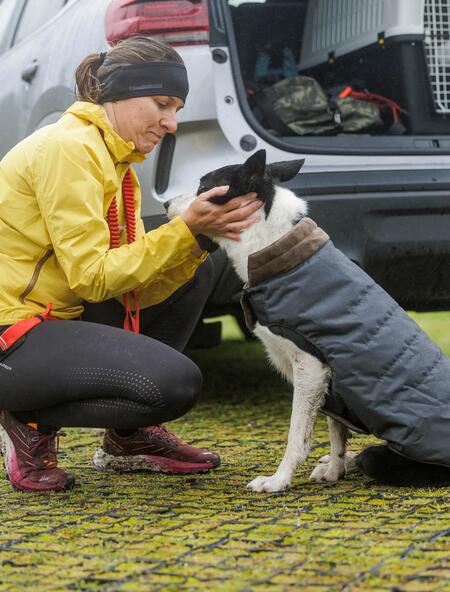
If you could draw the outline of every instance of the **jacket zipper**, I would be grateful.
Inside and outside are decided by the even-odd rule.
[[[42,258],[37,263],[30,281],[25,290],[19,297],[19,301],[23,304],[25,303],[25,299],[30,293],[34,288],[36,284],[43,266],[53,253],[53,249],[48,249]]]

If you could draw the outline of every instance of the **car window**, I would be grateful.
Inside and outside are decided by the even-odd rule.
[[[28,0],[23,11],[14,39],[14,44],[19,43],[37,30],[59,12],[67,2],[64,0]]]
[[[0,0],[0,49],[3,45],[3,41],[6,35],[10,36],[9,35],[9,28],[11,16],[13,15],[14,9],[18,9],[18,4],[17,0]]]

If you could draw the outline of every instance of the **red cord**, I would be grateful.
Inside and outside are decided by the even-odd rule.
[[[122,184],[122,195],[124,210],[124,214],[126,225],[127,241],[128,245],[135,241],[136,237],[136,220],[134,202],[134,191],[133,182],[130,168],[125,173]],[[137,290],[133,290],[128,294],[123,294],[123,300],[125,311],[124,329],[135,333],[139,333],[139,318],[140,314],[139,301]],[[120,230],[118,220],[118,210],[116,197],[114,197],[108,210],[107,215],[107,220],[110,232],[110,248],[117,248],[121,246],[120,239]],[[129,294],[132,296],[135,306],[135,313],[133,314],[128,298]]]
[[[349,96],[355,99],[362,100],[367,100],[373,102],[380,110],[383,106],[387,106],[391,109],[394,123],[398,123],[399,119],[398,112],[406,112],[396,102],[381,95],[375,93],[354,91],[351,87],[347,87],[339,94],[339,98],[345,98]]]
[[[130,169],[128,169],[124,177],[122,185],[123,199],[127,231],[127,240],[128,244],[134,242],[136,237],[136,223],[134,203],[134,189]]]
[[[120,245],[120,233],[118,220],[118,216],[117,201],[115,196],[108,210],[107,215],[107,220],[110,232],[110,249],[114,248],[118,248]]]

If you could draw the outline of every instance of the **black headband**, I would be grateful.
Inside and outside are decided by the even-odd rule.
[[[145,63],[118,67],[108,74],[99,77],[101,85],[100,103],[137,97],[148,96],[170,96],[177,97],[185,101],[189,90],[186,68],[183,64],[171,62],[149,62]]]

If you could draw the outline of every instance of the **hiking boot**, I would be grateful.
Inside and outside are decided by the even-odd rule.
[[[106,429],[102,447],[95,452],[93,460],[94,468],[101,470],[130,471],[145,470],[176,474],[184,474],[206,472],[220,464],[220,459],[219,455],[184,443],[177,437],[169,432],[162,426],[151,426],[140,429],[128,436],[120,436],[115,429]]]
[[[12,414],[3,410],[0,414],[0,439],[6,472],[12,486],[17,490],[27,492],[45,492],[66,490],[72,488],[75,482],[74,477],[57,467],[57,452],[59,437],[63,433],[52,432],[48,434],[44,434],[26,424],[20,422],[14,418]]]

